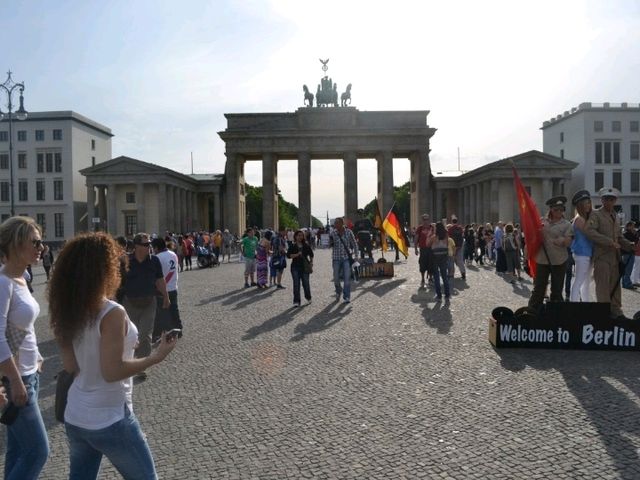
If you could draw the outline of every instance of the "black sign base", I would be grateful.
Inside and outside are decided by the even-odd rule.
[[[609,318],[609,303],[574,303],[566,303],[548,304],[539,315],[494,315],[499,318],[489,318],[489,341],[495,348],[540,348],[563,349],[607,350],[640,351],[640,320],[615,321]]]

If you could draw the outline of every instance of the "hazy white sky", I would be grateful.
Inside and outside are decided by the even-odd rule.
[[[193,151],[195,173],[224,171],[224,145],[216,133],[226,128],[224,113],[294,111],[303,104],[302,84],[317,85],[322,73],[318,57],[329,58],[329,74],[342,90],[352,82],[352,104],[361,110],[430,110],[429,125],[438,129],[431,142],[432,171],[457,170],[457,147],[461,153],[461,169],[468,170],[497,159],[542,147],[541,122],[585,101],[636,102],[640,101],[640,3],[636,1],[419,1],[415,2],[361,1],[203,1],[115,0],[107,1],[2,0],[2,69],[12,69],[15,79],[26,83],[25,100],[28,111],[72,109],[113,129],[113,156],[125,155],[188,173]],[[318,216],[343,214],[342,163],[316,161],[312,162],[312,212]],[[375,162],[359,161],[359,201],[362,206],[376,194]],[[297,203],[296,162],[279,162],[279,185],[286,199]],[[394,184],[408,181],[408,160],[395,160]],[[260,162],[251,162],[246,169],[249,183],[261,184]]]

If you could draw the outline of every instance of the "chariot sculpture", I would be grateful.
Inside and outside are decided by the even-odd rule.
[[[322,65],[322,69],[325,74],[318,85],[317,90],[315,95],[316,107],[330,107],[328,106],[338,107],[338,90],[337,83],[333,83],[332,79],[326,75],[329,59],[324,60],[320,59]],[[340,95],[340,106],[345,107],[351,104],[351,89],[352,85],[348,84],[346,91]],[[304,99],[304,105],[312,108],[314,100],[314,94],[309,91],[307,85],[303,85]]]

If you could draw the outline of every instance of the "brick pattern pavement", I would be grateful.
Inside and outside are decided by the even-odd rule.
[[[149,439],[160,477],[166,479],[457,479],[640,479],[640,386],[635,353],[537,350],[494,350],[487,341],[487,317],[497,304],[515,308],[525,305],[532,287],[530,281],[512,286],[489,269],[469,267],[466,284],[456,277],[451,305],[435,304],[432,291],[420,291],[416,256],[397,265],[394,279],[361,281],[355,286],[349,306],[334,300],[329,251],[317,251],[312,284],[313,304],[293,309],[290,273],[285,271],[285,290],[242,289],[242,264],[224,264],[217,268],[182,273],[180,279],[180,306],[186,333],[170,359],[149,371],[149,380],[134,387],[134,408]],[[61,366],[46,323],[43,273],[37,270],[36,294],[43,308],[37,331],[47,368],[42,379],[41,404],[53,451],[41,479],[59,479],[68,476],[68,456],[63,427],[53,419],[54,374]],[[624,290],[624,312],[631,316],[640,306],[640,293]],[[101,479],[120,478],[105,459]]]

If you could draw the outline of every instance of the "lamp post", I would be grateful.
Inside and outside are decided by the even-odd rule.
[[[10,180],[10,212],[11,216],[15,216],[14,183],[13,160],[13,139],[12,131],[13,115],[12,111],[13,107],[12,97],[15,90],[18,89],[20,94],[19,101],[19,109],[14,113],[17,120],[26,120],[28,113],[24,108],[23,102],[24,102],[23,94],[24,88],[24,82],[18,83],[14,82],[11,76],[12,72],[8,70],[7,74],[7,78],[4,83],[0,84],[0,88],[6,92],[7,96],[7,101],[9,129],[9,158]],[[0,119],[1,121],[6,115],[0,110]]]

